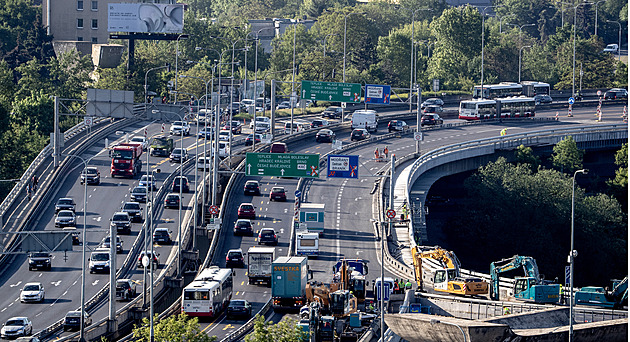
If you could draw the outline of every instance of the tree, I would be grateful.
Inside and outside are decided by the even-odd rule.
[[[284,319],[276,324],[269,321],[266,322],[264,316],[257,315],[254,324],[254,331],[250,334],[246,336],[245,341],[248,342],[287,342],[304,341],[306,338],[306,333],[298,326],[294,320],[290,319]]]
[[[618,167],[615,173],[615,178],[611,180],[607,181],[607,183],[611,188],[613,193],[619,202],[621,202],[623,207],[626,208],[627,207],[628,193],[628,145],[626,142],[622,147],[615,155],[615,163]]]
[[[555,145],[553,149],[553,153],[550,159],[555,167],[560,169],[560,171],[572,174],[574,171],[582,168],[583,151],[579,150],[575,141],[571,136],[569,136],[562,140]]]
[[[531,147],[527,147],[523,145],[520,145],[515,153],[517,162],[520,164],[525,164],[530,165],[531,170],[536,171],[540,163],[540,158],[532,153],[534,152]]]
[[[211,337],[201,331],[197,317],[190,318],[184,313],[177,314],[164,319],[159,319],[156,313],[154,320],[154,341],[159,342],[166,342],[174,340],[192,342],[207,342],[216,341],[216,336]],[[150,323],[148,318],[144,318],[140,326],[136,326],[133,330],[134,341],[139,342],[150,342]]]

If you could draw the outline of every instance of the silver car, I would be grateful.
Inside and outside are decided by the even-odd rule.
[[[66,227],[70,226],[75,227],[76,225],[76,216],[74,212],[70,210],[62,210],[57,213],[57,215],[55,219],[55,227]]]
[[[0,331],[0,337],[5,339],[21,337],[22,336],[27,336],[32,334],[32,322],[26,317],[12,317],[3,325]]]

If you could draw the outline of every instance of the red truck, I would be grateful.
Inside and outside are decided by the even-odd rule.
[[[135,177],[135,175],[141,173],[142,163],[140,157],[143,152],[141,143],[122,143],[112,148],[111,176]]]

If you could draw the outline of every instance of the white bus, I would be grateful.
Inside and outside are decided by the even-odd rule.
[[[499,117],[503,118],[520,117],[535,117],[535,101],[533,98],[520,96],[522,97],[512,97],[494,100],[469,100],[460,102],[459,115],[459,119],[470,120],[477,120],[490,119]]]
[[[496,117],[496,100],[485,100],[477,99],[475,100],[468,100],[460,102],[459,114],[459,119],[469,120],[473,120],[490,119]]]
[[[522,91],[522,95],[529,97],[533,97],[536,95],[550,95],[550,86],[548,83],[533,81],[522,81],[521,83],[523,88]]]
[[[205,269],[187,286],[183,289],[182,300],[182,312],[190,316],[203,317],[217,317],[228,305],[232,296],[233,286],[233,271],[230,269],[222,269],[215,265]]]
[[[489,84],[483,86],[483,99],[492,99],[509,97],[518,96],[522,95],[523,90],[523,86],[517,83],[509,82],[504,82],[497,84]],[[473,90],[473,99],[481,98],[481,85],[476,85]]]

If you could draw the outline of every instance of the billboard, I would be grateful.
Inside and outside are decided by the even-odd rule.
[[[374,85],[366,84],[365,89],[365,102],[373,104],[390,104],[390,99],[391,87],[388,85]]]
[[[182,33],[184,22],[184,4],[165,4],[143,3],[108,3],[108,32],[138,32],[161,33]]]

